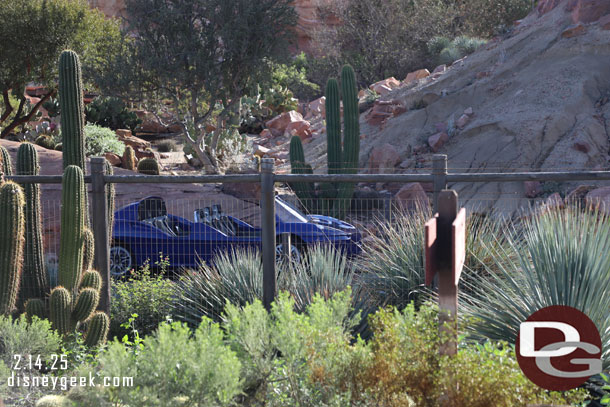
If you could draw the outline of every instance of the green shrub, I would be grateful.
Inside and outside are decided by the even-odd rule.
[[[120,156],[124,153],[125,145],[121,142],[113,131],[107,128],[96,125],[88,124],[84,127],[85,133],[85,142],[86,154],[89,156],[97,156],[102,155],[107,152],[111,152]]]
[[[279,87],[284,87],[290,90],[296,98],[305,101],[311,100],[322,95],[320,86],[308,80],[307,76],[308,72],[308,67],[307,58],[304,53],[300,53],[293,58],[288,64],[284,64],[273,62],[268,62],[271,70],[271,82],[268,87],[270,88]]]
[[[285,112],[295,110],[298,108],[298,100],[293,97],[293,93],[286,87],[279,86],[268,89],[264,92],[263,97],[265,101],[264,106],[269,109],[271,118],[272,117]]]
[[[461,301],[461,311],[477,321],[473,326],[473,333],[477,336],[514,342],[521,322],[541,308],[553,305],[565,305],[575,307],[589,316],[599,329],[602,339],[602,360],[606,369],[610,364],[610,294],[610,218],[599,211],[592,209],[567,208],[563,209],[548,209],[514,227],[507,237],[509,243],[501,248],[490,246],[490,262],[484,266],[488,278],[467,280],[470,290]],[[493,245],[494,240],[488,240],[486,245]]]
[[[483,45],[487,42],[483,39],[465,36],[459,36],[451,40],[445,37],[435,37],[427,43],[427,47],[429,53],[437,64],[443,64],[450,65],[456,60],[460,59],[474,52],[482,45]]]
[[[87,122],[114,130],[121,129],[128,129],[134,132],[137,126],[142,122],[134,112],[128,110],[125,104],[121,99],[113,97],[97,97],[89,104],[86,107],[85,113]]]
[[[459,4],[460,13],[463,17],[463,21],[462,32],[472,35],[486,38],[503,33],[512,27],[515,21],[525,17],[537,3],[529,0],[505,0],[501,1],[489,0],[466,0]]]
[[[126,280],[113,282],[112,289],[110,339],[114,336],[121,338],[125,335],[129,335],[134,329],[141,337],[153,332],[171,313],[172,296],[174,283],[170,280],[163,278],[163,272],[156,276],[152,276],[149,265],[144,265],[139,271],[135,272]],[[129,322],[133,314],[137,314],[129,329],[121,327]]]
[[[40,135],[35,139],[34,143],[39,146],[43,147],[47,149],[55,149],[56,144],[55,143],[52,137],[47,135]]]
[[[428,52],[433,55],[439,55],[443,49],[447,48],[451,45],[451,41],[449,38],[441,36],[436,36],[431,39],[427,44]]]
[[[167,139],[157,142],[156,144],[157,150],[160,152],[173,152],[178,151],[178,147],[176,141],[171,139]]]

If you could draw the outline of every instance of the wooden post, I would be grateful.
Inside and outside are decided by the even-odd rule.
[[[281,235],[282,253],[282,260],[287,263],[285,264],[290,264],[291,260],[291,237],[290,233],[282,233]]]
[[[91,157],[91,179],[92,189],[90,202],[92,206],[92,231],[94,238],[94,249],[95,251],[94,264],[95,269],[101,274],[102,280],[102,287],[100,295],[99,309],[107,313],[110,313],[111,290],[110,286],[111,282],[110,273],[109,239],[107,202],[105,194],[105,184],[104,175],[105,157]]]
[[[447,155],[441,154],[434,154],[433,157],[433,169],[432,174],[434,179],[433,184],[433,212],[435,213],[439,212],[438,201],[440,192],[447,188],[447,176],[448,172],[447,167]]]
[[[453,232],[452,225],[458,213],[458,197],[456,192],[452,190],[444,190],[439,193],[438,200],[437,239],[436,262],[438,278],[438,293],[439,299],[440,317],[439,321],[441,329],[441,335],[447,335],[446,340],[441,347],[441,354],[448,355],[453,355],[457,353],[457,322],[458,290],[456,280],[454,273],[452,241]]]
[[[262,217],[261,221],[262,229],[262,246],[263,268],[263,304],[268,311],[271,309],[271,305],[275,297],[276,289],[275,254],[276,241],[274,183],[274,160],[271,158],[263,158],[261,165],[261,207]]]

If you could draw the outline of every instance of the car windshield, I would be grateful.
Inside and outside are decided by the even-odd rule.
[[[306,215],[289,205],[285,202],[278,198],[276,198],[275,201],[276,203],[275,208],[276,214],[281,221],[287,223],[307,223],[308,221]]]

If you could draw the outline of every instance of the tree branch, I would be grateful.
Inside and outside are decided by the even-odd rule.
[[[9,90],[4,90],[3,93],[3,98],[5,107],[5,111],[0,118],[0,124],[4,122],[10,115],[13,111],[13,107],[10,103],[9,92]]]
[[[0,134],[0,138],[4,138],[17,127],[25,123],[29,122],[43,104],[51,97],[55,94],[56,90],[52,90],[52,91],[48,93],[35,104],[30,113],[23,117],[19,117],[23,109],[23,105],[25,104],[25,97],[21,102],[15,118],[6,128],[4,128]]]

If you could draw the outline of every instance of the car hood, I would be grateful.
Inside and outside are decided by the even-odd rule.
[[[335,218],[329,216],[317,215],[308,215],[309,220],[314,223],[322,226],[340,230],[341,231],[348,234],[354,234],[358,232],[356,228],[352,225],[348,223]]]

